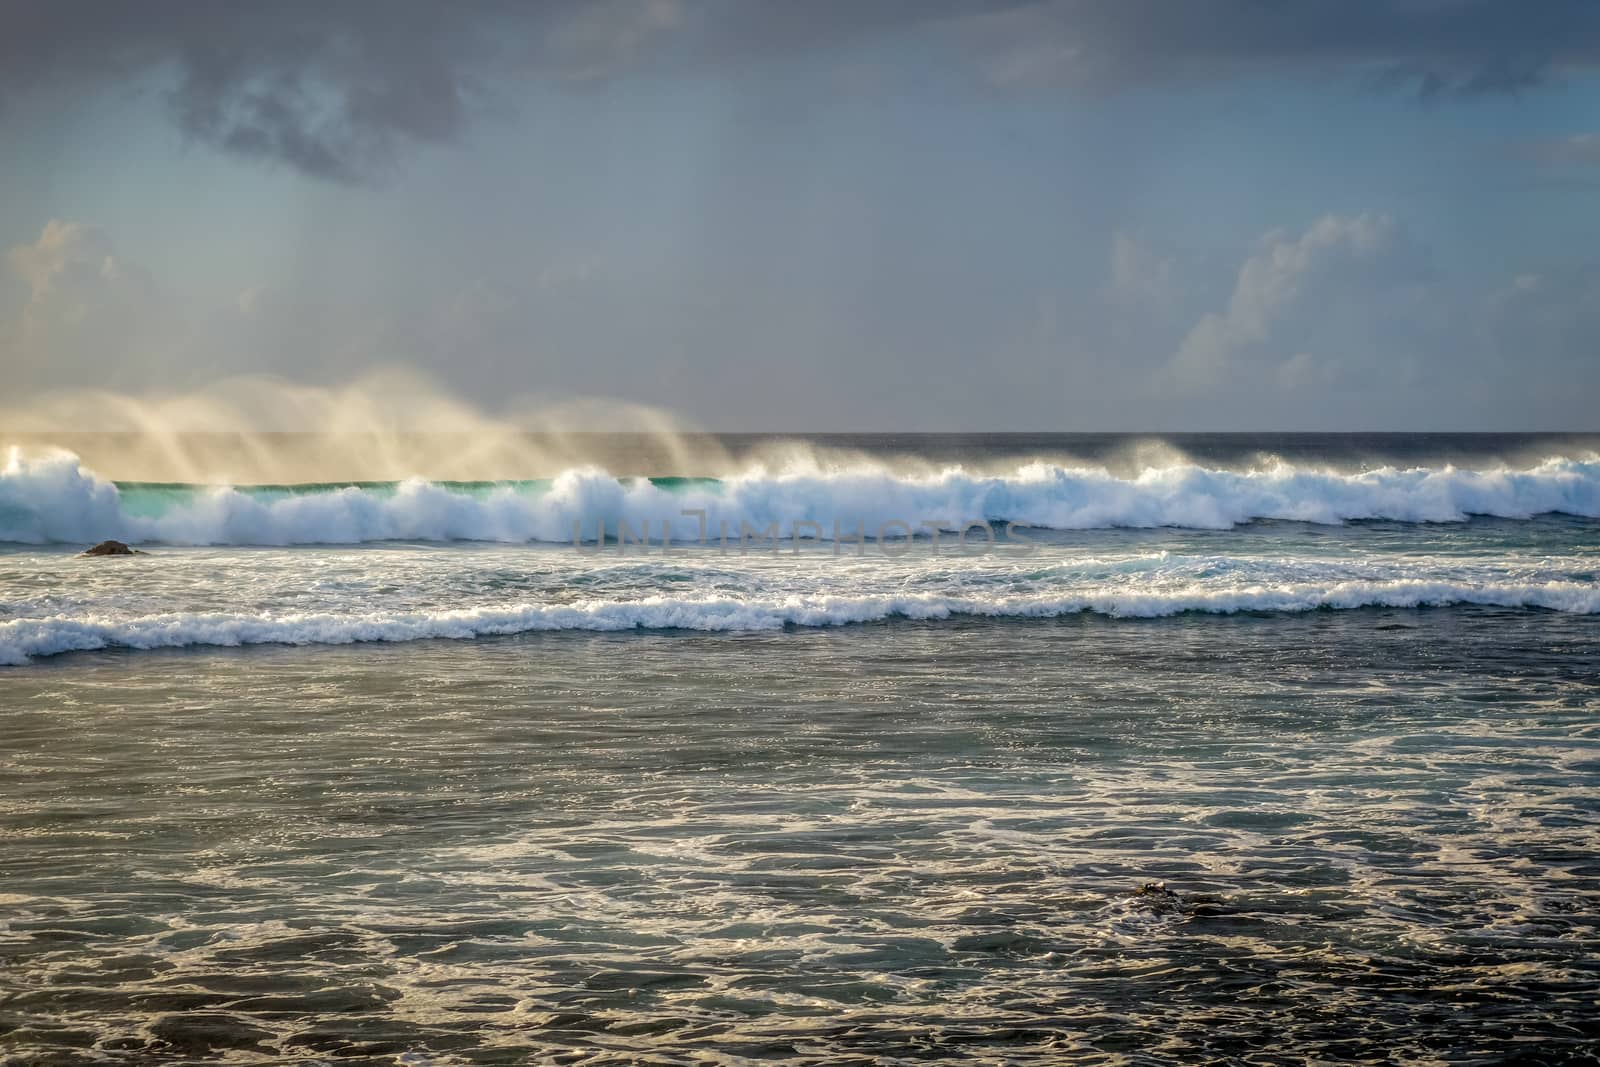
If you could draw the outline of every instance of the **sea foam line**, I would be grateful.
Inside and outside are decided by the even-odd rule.
[[[889,619],[936,620],[954,617],[1045,618],[1088,612],[1118,618],[1154,618],[1186,613],[1295,612],[1373,607],[1409,608],[1463,604],[1517,608],[1540,608],[1580,614],[1600,614],[1600,586],[1575,582],[1463,584],[1434,581],[1372,581],[1137,592],[1122,590],[1051,596],[979,598],[931,594],[896,596],[672,599],[658,596],[626,601],[587,601],[562,605],[520,603],[443,611],[271,614],[177,612],[122,618],[84,614],[15,619],[0,624],[0,665],[22,665],[30,659],[72,651],[111,648],[145,649],[208,646],[339,644],[470,638],[540,631],[696,630],[701,631],[755,631],[848,625]]]

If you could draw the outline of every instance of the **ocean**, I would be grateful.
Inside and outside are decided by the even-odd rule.
[[[439,464],[409,479],[363,464],[368,451],[265,438],[231,444],[228,462],[253,478],[157,480],[169,471],[107,440],[14,451],[0,474],[0,1056],[17,1063],[889,1063],[1596,1063],[1600,1033],[1600,435],[885,435],[566,438],[523,467],[435,442]],[[148,554],[84,559],[78,552],[113,537]]]

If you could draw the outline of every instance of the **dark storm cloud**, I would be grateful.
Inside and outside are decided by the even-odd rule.
[[[109,87],[153,70],[166,71],[175,79],[167,101],[175,121],[189,138],[241,155],[285,164],[310,175],[339,180],[361,180],[381,171],[407,142],[442,142],[457,136],[483,102],[490,80],[516,72],[570,80],[593,78],[627,63],[653,33],[671,24],[676,9],[673,0],[551,0],[524,4],[486,0],[459,6],[425,0],[282,0],[249,4],[193,0],[152,0],[142,3],[89,0],[13,0],[0,8],[0,104],[34,86]]]
[[[1356,71],[1379,85],[1402,85],[1422,95],[1519,91],[1539,85],[1563,69],[1590,68],[1600,61],[1600,1],[1544,0],[1531,4],[1469,0],[723,0],[483,0],[454,6],[433,0],[286,0],[250,4],[192,0],[8,0],[0,6],[0,103],[42,84],[107,87],[155,69],[171,73],[170,112],[187,137],[224,150],[337,180],[360,180],[381,172],[409,142],[444,142],[456,137],[507,76],[582,82],[648,67],[679,71],[736,70],[771,56],[840,46],[855,41],[917,35],[946,46],[996,84],[1106,89],[1255,72],[1294,76]]]
[[[975,29],[991,75],[1004,82],[1112,88],[1144,83],[1251,73],[1313,74],[1354,70],[1369,74],[1382,84],[1411,86],[1421,94],[1510,92],[1537,86],[1562,67],[1591,67],[1600,61],[1600,5],[1587,0],[1544,0],[1526,5],[1500,0],[1117,0],[1052,0],[1006,10],[977,21]]]
[[[1514,92],[1541,84],[1558,68],[1600,65],[1600,4],[1592,0],[1541,0],[1523,5],[1509,0],[953,0],[818,0],[806,3],[703,0],[691,8],[712,55],[731,56],[827,44],[925,26],[941,26],[971,48],[992,78],[1009,83],[1114,88],[1186,78],[1224,76],[1254,71],[1306,73],[1360,68],[1383,84],[1409,86],[1421,94]]]

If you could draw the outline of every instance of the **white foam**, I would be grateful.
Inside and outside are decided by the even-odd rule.
[[[14,450],[0,475],[0,542],[83,543],[106,539],[188,545],[357,543],[388,540],[568,541],[577,521],[591,540],[599,521],[627,520],[636,531],[646,522],[659,539],[662,520],[671,521],[675,539],[696,537],[698,522],[681,516],[684,509],[705,509],[713,537],[724,520],[735,539],[744,523],[760,530],[775,522],[786,537],[798,522],[817,522],[829,537],[836,521],[845,532],[863,526],[870,537],[885,522],[939,520],[952,528],[968,520],[1011,521],[1055,529],[1170,526],[1218,529],[1265,518],[1330,524],[1360,519],[1455,523],[1476,515],[1521,519],[1553,512],[1600,518],[1600,460],[1552,459],[1523,470],[1383,469],[1354,475],[1282,465],[1248,473],[1183,464],[1148,469],[1123,479],[1101,469],[1028,464],[1005,476],[979,476],[954,468],[929,476],[905,476],[878,469],[774,474],[758,470],[713,484],[666,488],[589,469],[567,471],[544,489],[507,485],[480,492],[412,479],[390,489],[346,488],[286,495],[253,493],[225,487],[185,489],[135,507],[129,495],[84,469],[70,452],[29,459]]]
[[[1575,582],[1466,584],[1442,581],[1402,580],[1215,587],[1200,585],[1157,591],[1103,590],[1056,596],[965,597],[934,595],[674,599],[656,596],[630,600],[594,600],[565,605],[519,603],[444,611],[272,614],[174,612],[130,617],[114,617],[89,613],[17,619],[0,623],[0,664],[19,665],[36,656],[114,647],[138,649],[265,644],[337,644],[471,638],[538,631],[579,630],[683,629],[705,631],[753,631],[846,625],[894,618],[936,620],[959,616],[1045,618],[1086,612],[1121,618],[1153,618],[1185,613],[1287,612],[1374,607],[1409,608],[1458,604],[1537,608],[1584,614],[1600,614],[1600,586]]]

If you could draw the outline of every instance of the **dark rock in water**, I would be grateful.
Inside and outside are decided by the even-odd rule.
[[[1184,902],[1179,894],[1167,888],[1165,882],[1148,882],[1132,893],[1126,904],[1136,911],[1156,915],[1181,916],[1184,910]]]
[[[1165,882],[1147,882],[1131,894],[1131,906],[1160,914],[1182,915],[1191,918],[1206,918],[1235,914],[1234,908],[1217,897],[1205,895],[1185,895],[1168,888]]]
[[[84,551],[81,555],[86,556],[113,556],[147,554],[139,550],[134,549],[124,543],[114,540],[106,540]]]
[[[1150,896],[1173,900],[1177,900],[1178,894],[1167,888],[1165,882],[1150,882],[1145,884],[1133,895],[1140,896]]]

